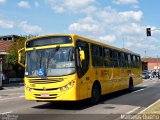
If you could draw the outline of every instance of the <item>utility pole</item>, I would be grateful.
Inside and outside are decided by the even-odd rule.
[[[2,58],[0,56],[0,90],[2,87]]]
[[[145,58],[146,56],[146,50],[144,51],[145,53]]]
[[[157,62],[156,60],[157,64],[157,70],[158,68],[158,54],[157,57]]]
[[[123,48],[125,48],[124,45],[124,37],[123,40]]]

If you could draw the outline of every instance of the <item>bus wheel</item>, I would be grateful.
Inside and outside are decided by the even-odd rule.
[[[129,80],[129,86],[128,91],[131,92],[134,90],[134,86],[132,78]]]
[[[93,104],[97,104],[100,100],[101,98],[101,88],[99,84],[97,83],[95,83],[92,88],[92,94],[91,101]]]

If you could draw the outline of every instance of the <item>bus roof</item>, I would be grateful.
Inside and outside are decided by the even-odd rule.
[[[124,48],[120,48],[113,46],[109,45],[105,43],[100,42],[92,39],[88,38],[75,34],[48,34],[46,35],[38,36],[31,38],[26,41],[28,41],[40,38],[52,36],[68,36],[77,37],[83,39],[83,40],[91,43],[100,45],[108,47],[112,49],[113,49],[123,52],[136,55],[139,56],[140,56],[140,54],[134,53],[134,52]]]

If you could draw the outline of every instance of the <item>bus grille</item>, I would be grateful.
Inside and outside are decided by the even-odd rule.
[[[50,91],[60,89],[58,88],[48,88],[47,90],[47,87],[45,91]],[[34,90],[40,91],[44,91],[44,89],[32,88]]]
[[[46,84],[53,83],[62,82],[64,80],[61,78],[57,79],[39,79],[29,80],[29,83],[42,84]]]

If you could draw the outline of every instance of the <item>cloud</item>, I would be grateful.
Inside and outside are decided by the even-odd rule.
[[[156,37],[148,39],[145,32],[147,26],[143,25],[142,21],[144,17],[143,11],[139,10],[138,11],[139,7],[138,4],[139,0],[112,0],[113,4],[122,5],[130,5],[131,10],[121,11],[114,9],[110,6],[101,5],[101,3],[96,0],[45,0],[48,6],[49,6],[57,13],[66,13],[72,15],[72,13],[74,13],[73,15],[78,16],[78,19],[74,21],[68,25],[68,30],[73,33],[80,34],[93,39],[98,40],[104,43],[109,43],[112,45],[117,45],[118,47],[122,47],[122,41],[124,38],[124,43],[125,47],[136,52],[139,51],[141,54],[144,49],[153,50],[160,48],[160,46],[158,46],[159,42],[160,34],[155,32],[153,33]],[[149,27],[153,27],[155,26],[151,26]],[[101,7],[104,6],[106,7]],[[84,17],[79,17],[82,16]]]
[[[80,12],[88,14],[88,15],[93,13],[96,12],[97,8],[93,6],[89,6],[87,7],[83,9],[82,8]]]
[[[96,8],[94,12],[93,13],[89,15],[86,12],[86,17],[80,19],[72,23],[68,26],[68,30],[74,33],[83,35],[87,37],[91,38],[104,43],[110,44],[114,46],[122,47],[123,41],[121,40],[124,40],[124,47],[133,51],[139,53],[143,54],[143,51],[146,50],[151,51],[155,51],[160,48],[160,46],[158,46],[160,33],[156,32],[152,33],[156,37],[152,38],[154,37],[147,38],[146,35],[146,28],[149,27],[156,29],[156,27],[154,26],[146,26],[141,23],[142,20],[144,16],[142,11],[138,10],[122,11],[118,11],[109,6],[110,7],[100,8]]]
[[[142,20],[143,16],[143,12],[141,11],[129,11],[119,12],[115,10],[110,7],[108,7],[100,11],[97,11],[96,14],[97,18],[98,16],[97,20],[98,19],[106,24],[114,24],[112,25],[119,24],[123,24],[127,22],[140,22]]]
[[[106,35],[108,36],[103,36],[99,37],[99,40],[104,43],[108,42],[111,43],[115,42],[116,40],[116,36],[114,35]]]
[[[42,30],[42,28],[36,25],[29,25],[27,21],[22,21],[19,25],[20,28],[25,32],[29,34],[37,34],[41,32]]]
[[[106,8],[99,10],[98,10],[89,16],[88,16],[77,21],[69,25],[69,28],[68,26],[69,31],[80,33],[84,33],[88,32],[90,34],[94,33],[97,35],[104,36],[103,34],[107,35],[115,33],[115,34],[119,35],[123,35],[124,33],[128,35],[129,34],[134,33],[137,31],[137,33],[140,31],[138,27],[138,23],[142,20],[143,16],[143,12],[141,11],[130,11],[118,12],[110,7],[106,7]],[[135,29],[136,31],[134,31]]]
[[[69,31],[76,32],[74,33],[78,32],[87,33],[85,32],[92,33],[96,34],[101,32],[102,31],[98,24],[96,24],[96,22],[93,18],[88,16],[89,17],[86,17],[82,19],[77,22],[73,23],[68,27]]]
[[[3,21],[5,20],[0,20],[0,28],[7,29],[12,29],[14,26],[14,22],[10,21],[5,21],[7,20]]]
[[[132,5],[132,8],[137,9],[140,7],[137,5]]]
[[[6,3],[7,0],[0,0],[0,4],[2,4]]]
[[[69,9],[76,10],[83,8],[87,6],[93,2],[95,1],[93,0],[65,0],[65,7],[66,5]]]
[[[141,20],[143,17],[143,12],[141,11],[128,11],[124,12],[121,12],[118,14],[124,18],[129,20],[129,19],[137,21],[141,21]]]
[[[143,30],[145,30],[145,26],[139,25],[141,24],[133,23],[127,23],[125,24],[116,26],[115,29],[116,30],[115,33],[117,30],[117,34],[121,36],[140,36],[145,35],[145,31]]]
[[[19,7],[27,9],[31,8],[31,5],[26,1],[20,1],[18,4]]]
[[[70,25],[69,28],[70,31],[74,31],[77,32],[75,31],[79,32],[83,32],[81,31],[85,32],[89,32],[94,33],[99,32],[99,27],[97,25],[89,24],[84,24],[86,23],[82,24],[78,23],[74,23]]]
[[[89,9],[88,8],[91,10],[95,9],[91,6],[90,5],[96,1],[94,0],[46,0],[46,3],[51,6],[52,9],[57,13],[62,13],[66,11],[77,12],[79,12],[85,9]]]
[[[134,51],[139,50],[143,50],[141,52],[144,50],[152,51],[156,50],[155,51],[159,49],[160,47],[156,45],[159,43],[159,40],[157,39],[153,39],[153,38],[149,41],[143,40],[145,39],[141,37],[141,38],[136,37],[132,38],[133,37],[128,37],[128,39],[126,39],[125,43],[125,47],[132,49],[136,50]],[[157,40],[158,42],[158,43],[156,42]],[[136,38],[138,39],[135,39]]]
[[[36,0],[35,2],[35,6],[38,7],[39,7],[39,1]]]
[[[113,0],[113,3],[116,4],[133,4],[138,3],[138,0]]]

